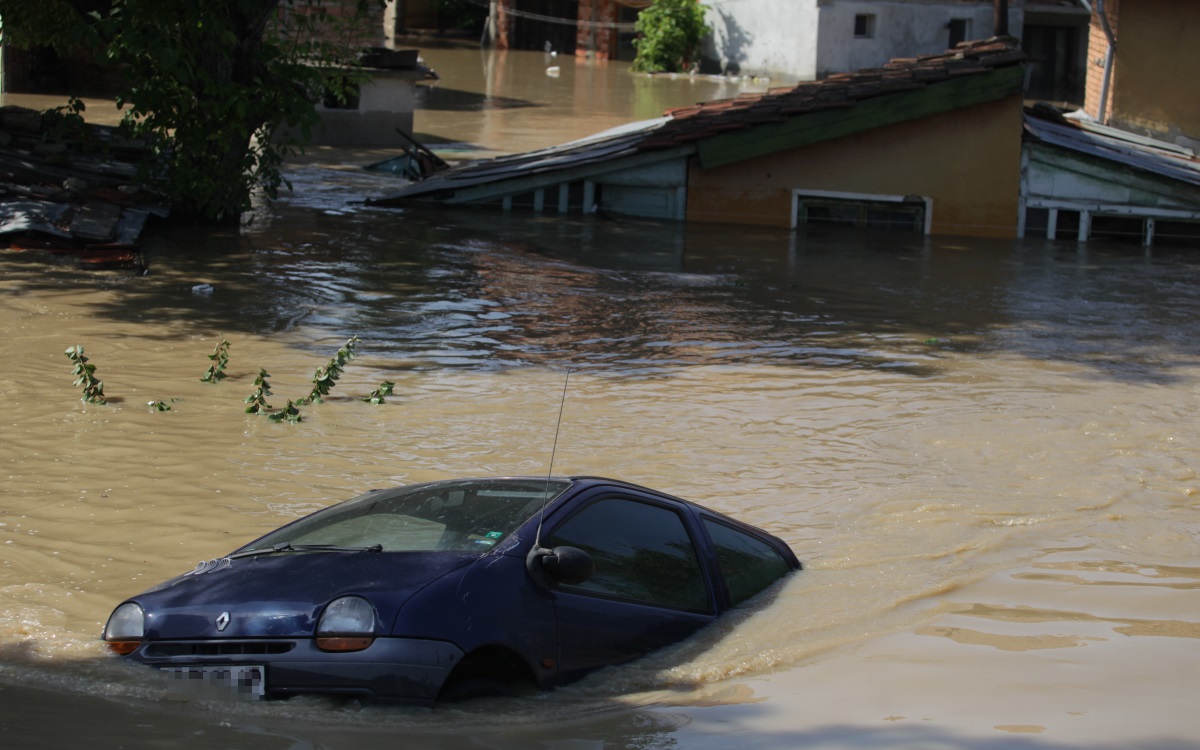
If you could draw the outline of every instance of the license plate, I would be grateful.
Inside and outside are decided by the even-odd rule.
[[[182,666],[159,668],[166,681],[168,698],[187,700],[259,700],[265,697],[265,666],[233,665],[229,666]]]

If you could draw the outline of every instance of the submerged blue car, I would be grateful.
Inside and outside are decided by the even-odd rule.
[[[293,522],[221,558],[208,561],[117,606],[105,626],[103,638],[114,653],[161,670],[171,695],[257,699],[315,692],[420,703],[511,693],[524,683],[549,690],[603,666],[625,662],[682,639],[802,565],[785,542],[761,530],[692,503],[633,484],[595,477],[543,478],[454,479],[369,492]]]

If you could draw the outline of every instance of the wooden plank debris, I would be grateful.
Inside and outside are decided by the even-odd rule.
[[[138,180],[140,163],[151,153],[146,144],[121,138],[115,128],[92,125],[68,128],[61,127],[61,118],[48,117],[26,107],[0,106],[0,247],[39,248],[82,253],[89,248],[108,247],[107,253],[92,253],[93,258],[104,255],[109,262],[120,261],[135,250],[149,216],[167,217],[167,201],[158,191]],[[123,248],[120,253],[111,251],[113,247]]]

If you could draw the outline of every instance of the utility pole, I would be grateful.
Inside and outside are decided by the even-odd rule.
[[[1008,23],[1008,0],[994,0],[994,36],[1006,36],[1009,34]]]

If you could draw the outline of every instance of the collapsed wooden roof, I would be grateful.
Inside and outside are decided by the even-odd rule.
[[[82,251],[100,246],[135,247],[148,217],[168,215],[164,198],[138,181],[138,166],[149,153],[147,145],[119,138],[114,128],[66,122],[61,115],[40,113],[23,107],[0,107],[0,243],[9,246]]]

